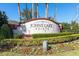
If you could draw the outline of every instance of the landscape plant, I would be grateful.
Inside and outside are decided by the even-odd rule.
[[[14,45],[18,45],[31,46],[37,46],[42,45],[43,41],[46,40],[47,40],[49,44],[53,44],[60,43],[67,42],[71,41],[76,40],[79,38],[79,34],[74,34],[70,35],[67,35],[63,36],[53,37],[41,38],[35,38],[30,40],[22,39],[6,39],[5,41],[5,39],[0,42],[0,45],[2,41],[4,43],[7,44],[7,43],[11,45],[11,44]]]

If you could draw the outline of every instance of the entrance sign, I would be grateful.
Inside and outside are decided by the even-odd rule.
[[[39,34],[52,33],[56,33],[60,32],[60,28],[59,25],[52,21],[43,19],[37,19],[39,20],[34,20],[27,22],[26,22],[22,24],[21,23],[22,33],[26,35],[31,34]],[[30,32],[30,33],[29,34],[29,32]]]

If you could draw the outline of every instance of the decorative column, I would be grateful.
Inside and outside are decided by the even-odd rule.
[[[48,18],[48,3],[45,3],[46,8],[45,11],[45,18]]]

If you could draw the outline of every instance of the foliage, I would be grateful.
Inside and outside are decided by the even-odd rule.
[[[22,19],[26,20],[27,18],[27,20],[32,18],[32,13],[30,8],[30,10],[26,8],[27,9],[23,9],[22,13],[21,11],[22,17]]]
[[[21,38],[21,35],[17,34],[14,34],[13,37],[14,39],[18,39]]]
[[[71,24],[71,28],[72,26],[71,31],[75,33],[79,33],[79,25],[76,21],[72,21]]]
[[[56,21],[53,17],[49,17],[49,20],[53,22],[57,22]]]
[[[49,44],[51,47],[51,49],[47,51],[47,54],[45,55],[61,55],[65,54],[63,52],[71,51],[75,49],[78,49],[79,47],[78,48],[79,42],[78,44],[79,41],[75,39],[78,39],[79,38],[79,34],[71,34],[73,35],[68,35],[56,37],[40,38],[36,39],[38,38],[30,40],[22,39],[6,39],[5,41],[5,39],[0,42],[0,46],[2,46],[2,47],[6,45],[8,48],[8,50],[9,52],[6,51],[6,54],[5,52],[1,54],[0,52],[0,55],[44,55],[46,54],[43,54],[43,50],[41,45],[45,39],[46,40],[47,40]],[[51,44],[49,43],[53,43],[55,44]],[[59,44],[56,44],[54,43],[58,43]],[[76,41],[71,41],[74,40]],[[61,43],[64,42],[66,43]],[[3,48],[2,50],[4,50]],[[67,41],[69,42],[66,42]],[[12,49],[9,49],[10,48]]]
[[[79,29],[78,31],[79,27],[79,24],[75,21],[70,22],[72,23],[60,23],[63,25],[63,29],[62,32],[68,32],[79,33]]]
[[[3,12],[0,11],[0,28],[3,24],[7,24],[9,22],[7,20],[8,18],[3,10]]]
[[[11,38],[13,35],[12,29],[8,26],[8,21],[7,20],[8,18],[4,11],[2,11],[4,12],[0,11],[0,39],[9,38]]]
[[[78,39],[79,38],[79,34],[71,34],[73,35],[68,35],[55,37],[42,38],[32,39],[33,40],[20,39],[10,39],[2,40],[0,43],[0,45],[4,43],[6,44],[8,42],[11,46],[11,44],[14,45],[19,45],[30,46],[34,46],[32,45],[37,46],[42,44],[45,39],[46,41],[47,39],[48,43],[56,44],[54,43],[59,43],[66,42]]]
[[[32,55],[37,56],[37,55],[40,56],[38,55],[43,56],[41,55],[54,56],[52,55],[57,56],[67,56],[65,55],[70,56],[74,56],[75,54],[75,56],[79,55],[79,42],[78,44],[79,40],[77,40],[73,41],[64,43],[56,44],[49,44],[48,46],[52,47],[50,48],[52,49],[48,50],[46,54],[43,52],[42,45],[40,46],[28,46],[30,47],[24,46],[17,46],[13,48],[10,50],[2,52],[0,49],[1,53],[0,51],[0,56],[27,56],[25,55],[32,56]]]
[[[63,23],[65,22],[61,23],[63,27],[62,32],[71,32],[71,27],[70,29],[71,25],[68,23]]]
[[[0,38],[2,39],[6,39],[4,38],[8,39],[13,37],[13,34],[11,29],[7,24],[3,24],[1,27],[0,32]]]
[[[59,36],[70,35],[74,33],[68,32],[60,32],[62,33],[58,33],[46,34],[32,34],[32,37],[35,38],[42,38],[51,37],[55,37]]]

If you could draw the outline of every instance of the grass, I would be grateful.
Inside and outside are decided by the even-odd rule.
[[[54,56],[79,56],[79,48],[78,50],[74,50],[65,52],[59,53],[54,54],[54,55],[52,53],[51,57],[52,56],[56,55]],[[0,56],[23,56],[23,55],[18,53],[12,52],[0,52]]]
[[[61,53],[57,53],[53,55],[52,53],[52,56],[56,55],[54,56],[79,56],[79,48],[78,50],[74,50]],[[18,53],[12,52],[0,52],[0,56],[21,56],[23,55]]]
[[[0,52],[0,56],[21,56],[23,55],[18,53],[12,52]]]
[[[79,48],[78,50],[74,50],[61,53],[56,54],[56,55],[61,56],[79,56]]]

